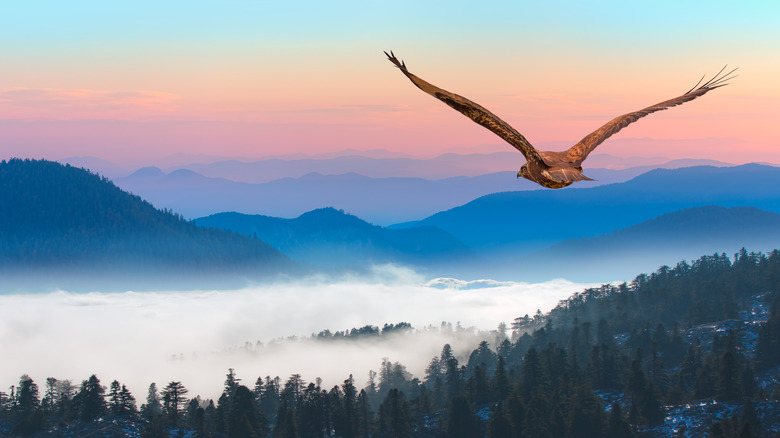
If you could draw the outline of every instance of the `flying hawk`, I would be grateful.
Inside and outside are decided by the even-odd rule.
[[[520,151],[528,161],[521,168],[517,175],[546,187],[555,189],[566,187],[576,181],[593,180],[583,175],[581,164],[596,147],[618,131],[648,114],[682,104],[703,95],[713,89],[726,85],[727,81],[737,76],[731,76],[736,69],[724,74],[725,67],[711,79],[702,84],[703,77],[691,90],[680,96],[615,118],[585,137],[565,152],[547,151],[540,151],[534,148],[526,138],[504,121],[483,107],[468,99],[437,87],[410,73],[403,62],[398,60],[391,50],[390,54],[384,52],[390,61],[404,73],[418,88],[435,97],[497,135]]]

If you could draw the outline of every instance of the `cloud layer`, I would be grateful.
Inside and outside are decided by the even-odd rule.
[[[426,364],[449,341],[465,355],[477,340],[469,336],[442,336],[436,328],[444,321],[490,331],[503,321],[508,323],[518,316],[552,308],[558,301],[588,286],[560,280],[537,284],[485,281],[468,283],[457,280],[439,280],[428,283],[412,271],[391,267],[376,269],[374,277],[326,282],[315,278],[286,283],[231,291],[189,291],[101,293],[76,294],[62,291],[36,295],[0,295],[0,355],[6,359],[0,373],[0,385],[11,386],[25,372],[42,386],[46,378],[71,379],[77,384],[94,372],[106,384],[115,379],[127,384],[140,401],[151,381],[163,385],[172,380],[181,380],[194,396],[217,397],[228,368],[233,367],[249,386],[259,376],[278,375],[284,379],[296,371],[311,381],[320,376],[326,385],[338,384],[352,373],[362,386],[370,369],[377,369],[383,356],[402,363],[421,378]],[[333,332],[363,326],[407,321],[423,333],[411,337],[380,342],[316,343],[278,339],[292,336],[305,337],[325,329]]]

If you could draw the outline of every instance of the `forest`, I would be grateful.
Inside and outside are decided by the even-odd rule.
[[[82,169],[45,160],[12,159],[0,161],[0,222],[0,277],[7,285],[15,281],[35,284],[41,277],[58,279],[58,287],[78,289],[79,280],[104,279],[103,284],[96,280],[87,287],[98,289],[106,283],[123,282],[140,288],[154,287],[155,281],[143,282],[147,278],[157,280],[168,277],[225,277],[236,274],[258,279],[277,272],[290,272],[296,269],[295,263],[260,239],[227,231],[200,227],[169,210],[159,210],[139,197],[123,191],[106,178]]]
[[[247,382],[228,369],[222,394],[216,401],[189,394],[184,382],[151,383],[146,394],[133,394],[116,379],[107,385],[93,374],[79,384],[51,377],[40,385],[26,375],[0,394],[0,436],[267,437],[632,437],[649,436],[780,437],[780,294],[780,251],[749,253],[743,249],[731,259],[725,254],[715,254],[638,276],[631,282],[584,290],[563,301],[549,313],[517,317],[510,327],[500,327],[497,346],[483,341],[468,357],[455,357],[448,344],[430,362],[423,377],[412,376],[403,365],[385,360],[363,386],[350,374],[341,384],[325,389],[319,379],[308,383],[297,373],[285,378],[258,375]],[[371,326],[333,334],[325,330],[316,336],[333,342],[353,336],[377,336],[383,331],[413,330],[403,323],[379,329]]]

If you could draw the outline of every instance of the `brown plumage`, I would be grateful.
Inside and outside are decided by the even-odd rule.
[[[713,89],[726,85],[727,81],[737,76],[731,76],[735,69],[723,75],[724,68],[711,79],[701,84],[703,78],[690,90],[681,96],[614,118],[567,150],[562,152],[550,151],[539,151],[533,147],[523,135],[485,108],[468,99],[435,86],[410,73],[403,62],[398,60],[391,51],[387,56],[418,88],[435,97],[497,135],[520,151],[528,161],[521,168],[517,175],[549,188],[561,188],[582,180],[593,180],[583,175],[581,164],[598,145],[628,125],[649,114],[685,103],[703,95]]]

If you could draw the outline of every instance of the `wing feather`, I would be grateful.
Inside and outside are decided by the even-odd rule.
[[[580,165],[585,158],[600,144],[616,133],[630,124],[654,112],[677,106],[697,98],[716,88],[727,85],[727,81],[737,76],[731,76],[735,69],[724,75],[721,75],[725,67],[711,79],[700,86],[701,81],[692,89],[682,95],[634,112],[622,115],[613,119],[582,139],[576,144],[566,151],[566,160],[574,165]]]
[[[385,52],[389,60],[399,68],[417,87],[441,101],[497,135],[520,151],[528,161],[543,162],[542,158],[536,150],[525,137],[497,116],[478,104],[466,98],[442,89],[424,80],[409,72],[403,62],[398,60],[392,52]]]

